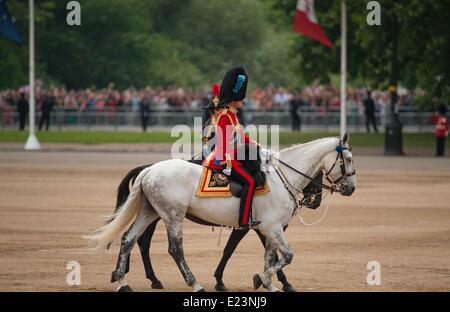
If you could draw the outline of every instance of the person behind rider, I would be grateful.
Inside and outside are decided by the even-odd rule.
[[[212,88],[213,96],[208,103],[209,104],[202,108],[208,109],[209,115],[209,119],[205,123],[202,128],[202,161],[214,150],[216,142],[215,129],[216,124],[216,120],[222,110],[219,106],[219,90],[220,86],[216,83],[213,83]]]
[[[255,188],[255,179],[242,164],[237,157],[238,147],[244,144],[259,145],[259,144],[251,140],[244,132],[240,125],[238,117],[236,115],[237,109],[241,107],[246,94],[248,79],[248,73],[244,67],[236,67],[229,70],[224,76],[220,86],[219,105],[222,109],[216,121],[216,136],[217,138],[216,147],[208,156],[203,163],[204,166],[218,170],[223,170],[223,173],[243,185],[241,194],[241,198],[238,223],[241,228],[248,228],[260,224],[261,221],[251,221],[252,204]],[[263,149],[262,152],[267,154],[269,150]]]

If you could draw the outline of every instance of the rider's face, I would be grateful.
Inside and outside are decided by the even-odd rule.
[[[235,108],[241,108],[243,104],[243,102],[241,101],[231,101],[233,102],[229,102],[228,105],[229,106]]]

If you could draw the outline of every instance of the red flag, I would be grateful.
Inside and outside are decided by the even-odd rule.
[[[318,23],[314,10],[314,0],[299,0],[297,4],[296,10],[296,14],[293,26],[293,30],[303,34],[322,43],[327,46],[333,48],[334,46],[325,34]]]

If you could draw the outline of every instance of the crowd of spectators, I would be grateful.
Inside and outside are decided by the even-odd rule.
[[[198,109],[206,105],[211,94],[208,87],[201,90],[184,89],[175,85],[165,88],[161,86],[155,88],[149,87],[138,89],[133,87],[123,90],[119,90],[110,85],[106,88],[98,88],[94,86],[86,89],[74,90],[52,87],[44,88],[42,81],[38,80],[36,84],[36,103],[38,111],[43,111],[44,106],[48,109],[46,98],[51,104],[51,109],[61,109],[84,112],[106,112],[113,113],[118,110],[126,110],[138,113],[144,106],[153,110],[182,110]],[[334,86],[328,85],[312,84],[300,90],[290,90],[272,85],[263,88],[257,87],[248,90],[244,108],[248,110],[283,110],[288,111],[292,99],[297,99],[301,104],[301,108],[314,108],[323,113],[340,108],[340,92]],[[0,110],[4,112],[13,111],[18,111],[18,102],[23,92],[28,99],[29,87],[23,87],[17,90],[5,90],[0,92]],[[364,115],[364,101],[367,95],[365,88],[347,89],[347,110],[356,112],[360,115]],[[381,117],[385,116],[390,98],[389,91],[373,90],[372,98]],[[399,106],[410,106],[415,95],[415,91],[404,90],[399,97]]]

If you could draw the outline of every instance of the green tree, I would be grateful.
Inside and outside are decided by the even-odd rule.
[[[17,88],[28,83],[29,75],[29,48],[28,44],[29,34],[29,10],[27,1],[8,1],[7,4],[9,10],[16,21],[23,44],[21,45],[4,36],[0,36],[0,89]],[[52,9],[55,7],[55,1],[48,0],[40,1],[35,4],[35,24],[37,29],[45,25],[46,21],[53,17]],[[38,74],[42,74],[43,63],[38,54],[36,57],[36,70]]]
[[[369,12],[366,8],[368,1],[362,0],[346,1],[347,13],[347,59],[348,79],[350,83],[361,84],[374,88],[388,88],[391,72],[391,55],[392,51],[391,24],[391,13],[394,9],[399,19],[399,84],[409,88],[420,88],[426,91],[429,97],[436,96],[448,102],[450,98],[450,46],[448,40],[450,36],[450,23],[449,0],[441,1],[402,1],[386,0],[381,2],[381,26],[368,26],[365,18]],[[315,12],[321,26],[326,34],[335,45],[333,50],[314,40],[299,34],[290,50],[290,57],[294,62],[293,70],[307,83],[319,78],[324,83],[330,82],[330,74],[337,74],[340,70],[340,1],[325,0],[315,2]],[[273,10],[278,13],[274,14],[277,24],[286,27],[291,27],[295,14],[296,0],[267,0]]]
[[[171,38],[176,39],[183,42],[184,47],[181,55],[199,68],[207,76],[216,81],[220,80],[227,69],[232,66],[250,64],[255,54],[261,47],[265,30],[268,26],[264,16],[264,6],[257,0],[231,0],[227,1],[215,0],[192,0],[189,6],[178,14],[176,25],[167,31]]]
[[[149,62],[146,51],[148,47],[147,34],[150,30],[149,18],[143,5],[142,1],[134,0],[125,1],[119,0],[87,0],[81,2],[82,13],[80,26],[69,26],[66,22],[66,16],[68,12],[64,6],[58,6],[54,12],[55,18],[48,22],[45,32],[40,32],[38,48],[46,62],[46,69],[50,76],[58,77],[70,88],[86,87],[95,84],[103,87],[112,81],[120,88],[128,87],[131,83],[142,87],[148,74],[145,64]]]
[[[95,85],[102,87],[113,81],[119,89],[133,85],[137,87],[176,84],[186,87],[202,87],[220,81],[225,71],[231,66],[244,65],[248,68],[252,84],[263,85],[273,82],[278,86],[295,82],[294,75],[289,70],[287,55],[291,33],[277,28],[272,19],[272,12],[265,1],[257,0],[126,0],[80,0],[81,10],[81,26],[69,26],[66,22],[67,13],[66,2],[51,0],[36,1],[35,41],[36,45],[36,77],[54,83],[77,89]],[[2,78],[0,88],[16,87],[28,83],[28,4],[24,1],[8,1],[9,8],[16,17],[25,44],[21,47],[6,38],[0,38],[0,71]]]

